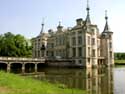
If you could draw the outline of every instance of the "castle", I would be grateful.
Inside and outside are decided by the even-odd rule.
[[[73,60],[73,62],[76,66],[91,67],[97,67],[103,65],[109,66],[114,64],[113,42],[113,41],[112,37],[114,32],[110,31],[108,24],[108,17],[106,12],[105,19],[106,21],[105,26],[103,32],[100,33],[98,28],[97,25],[91,23],[89,10],[91,9],[89,7],[87,3],[87,9],[86,7],[87,13],[87,15],[85,20],[81,19],[83,18],[76,19],[76,24],[75,26],[71,28],[63,29],[63,27],[59,21],[59,25],[57,27],[57,31],[53,31],[52,29],[48,30],[48,33],[43,33],[44,23],[42,23],[42,28],[40,34],[36,37],[32,39],[33,49],[33,56],[34,58],[38,58],[45,57],[52,60],[57,59],[67,59]]]

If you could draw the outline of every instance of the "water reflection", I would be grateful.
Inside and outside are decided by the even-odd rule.
[[[47,80],[52,83],[59,83],[64,84],[69,88],[76,88],[84,90],[86,90],[89,92],[86,94],[114,94],[113,91],[113,73],[112,68],[104,69],[86,69],[88,70],[82,69],[72,69],[56,68],[47,68],[40,70],[43,72],[33,75],[33,77],[38,79],[41,80]]]

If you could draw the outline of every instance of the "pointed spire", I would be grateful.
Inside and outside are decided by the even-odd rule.
[[[61,21],[59,21],[59,26],[61,26]]]
[[[41,26],[42,26],[40,34],[42,34],[44,30],[44,19],[43,17],[42,22]]]
[[[105,10],[105,16],[106,24],[105,25],[103,33],[104,32],[109,32],[110,30],[109,26],[108,25],[108,21],[107,10]]]
[[[57,27],[58,31],[62,31],[63,26],[61,26],[61,21],[59,21],[59,25]]]
[[[85,9],[90,10],[89,5],[89,0],[87,0],[87,8]]]
[[[90,8],[89,7],[89,0],[87,0],[87,9],[86,7],[87,12],[86,23],[91,24],[91,22],[89,12]]]
[[[59,28],[61,25],[61,21],[59,21],[59,26],[58,24]]]
[[[105,16],[106,22],[108,18],[107,14],[107,10],[105,10]]]
[[[59,21],[59,24],[57,28],[62,28],[61,23],[61,21]]]

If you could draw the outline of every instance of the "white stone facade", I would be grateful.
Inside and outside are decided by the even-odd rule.
[[[81,18],[80,18],[76,20],[76,24],[74,27],[66,29],[63,29],[63,26],[61,26],[60,22],[57,28],[57,31],[49,30],[48,29],[48,33],[40,33],[40,35],[33,39],[33,57],[40,58],[45,57],[49,59],[72,59],[77,66],[83,66],[88,68],[91,67],[97,67],[101,65],[108,65],[106,66],[113,65],[114,63],[113,42],[112,35],[113,35],[113,31],[112,33],[109,28],[107,18],[108,20],[107,14],[105,18],[106,19],[106,23],[104,29],[105,30],[101,33],[100,33],[98,28],[97,25],[92,24],[89,17],[89,8],[87,8],[87,16],[85,20],[84,20]]]

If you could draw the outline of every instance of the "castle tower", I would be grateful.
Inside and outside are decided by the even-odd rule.
[[[44,30],[44,18],[43,18],[41,26],[42,26],[40,34],[42,34]]]
[[[114,59],[113,46],[113,42],[112,35],[113,37],[113,33],[112,30],[111,32],[108,24],[108,20],[107,11],[105,11],[105,17],[106,23],[104,29],[102,33],[101,40],[102,38],[101,44],[102,42],[102,56],[106,57],[105,58],[105,62],[107,66],[108,65],[109,66],[114,64]]]
[[[91,29],[91,25],[90,27],[91,23],[90,16],[89,10],[90,12],[89,1],[87,0],[87,5],[86,9],[87,13],[85,21],[83,28],[84,28],[84,33],[85,47],[85,61],[86,65],[85,63],[86,67],[87,68],[93,67],[92,66],[92,64],[91,53],[92,55],[91,50],[92,50],[91,43],[91,33],[90,35]]]
[[[57,27],[57,31],[62,31],[63,27],[62,25],[61,27],[61,21],[59,21],[59,25]]]
[[[90,16],[89,11],[90,11],[89,4],[89,0],[87,0],[87,9],[86,7],[87,13],[86,20],[86,24],[91,24]]]
[[[37,50],[37,55],[38,53],[37,57],[40,58],[41,58],[46,56],[46,52],[47,40],[47,36],[48,36],[44,31],[44,24],[45,26],[44,22],[44,18],[43,17],[42,22],[41,27],[42,25],[40,33],[37,37],[36,41],[37,40],[36,44],[37,42],[37,47],[35,48],[39,48]]]

